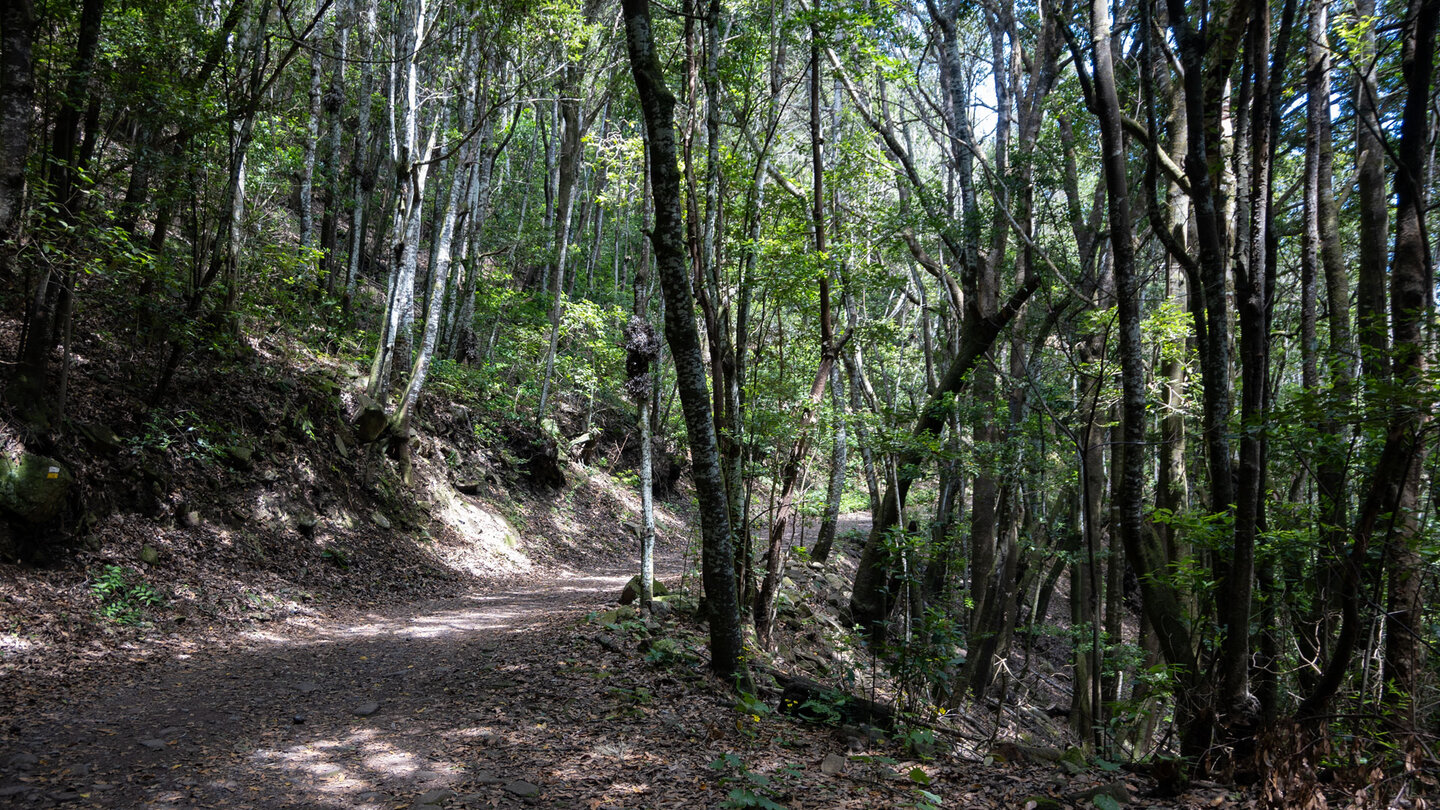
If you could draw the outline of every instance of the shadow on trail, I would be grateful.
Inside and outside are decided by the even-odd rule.
[[[514,588],[386,610],[354,622],[278,627],[252,633],[216,649],[140,663],[111,663],[68,694],[42,697],[16,714],[29,720],[0,739],[0,805],[102,807],[394,808],[443,801],[447,807],[570,806],[567,797],[606,795],[648,789],[626,762],[645,743],[621,738],[629,730],[608,722],[624,704],[623,674],[610,672],[598,645],[571,630],[586,613],[613,604],[630,573],[560,576]]]

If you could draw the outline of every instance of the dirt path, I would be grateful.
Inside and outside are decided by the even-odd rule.
[[[557,573],[456,598],[397,605],[368,614],[323,614],[246,633],[134,656],[112,655],[78,676],[64,690],[28,683],[8,728],[0,727],[0,808],[183,808],[449,810],[456,808],[714,808],[763,798],[793,810],[916,807],[934,791],[950,808],[1022,808],[1030,795],[1068,796],[1117,780],[1109,773],[1058,775],[1052,763],[1012,766],[1002,773],[960,755],[921,760],[859,731],[804,724],[737,699],[705,666],[703,628],[672,618],[647,623],[632,617],[602,626],[586,614],[609,609],[635,566],[630,563],[591,573]],[[1218,806],[1212,794],[1188,806]]]
[[[633,568],[629,565],[595,574],[572,574],[450,600],[412,604],[338,623],[275,626],[270,632],[246,634],[223,646],[146,662],[113,664],[47,704],[16,713],[25,723],[0,733],[0,806],[339,808],[393,808],[434,803],[449,806],[502,806],[543,802],[567,766],[558,738],[574,722],[593,722],[580,698],[597,687],[593,660],[600,646],[566,649],[584,615],[612,604]],[[531,752],[548,750],[549,772],[537,772]]]

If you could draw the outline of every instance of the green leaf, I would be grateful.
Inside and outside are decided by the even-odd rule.
[[[1106,794],[1099,794],[1092,798],[1092,804],[1101,810],[1120,810],[1121,806],[1119,802],[1114,798]]]
[[[923,768],[916,766],[908,771],[908,778],[914,783],[927,786],[931,784],[931,780],[927,773]]]

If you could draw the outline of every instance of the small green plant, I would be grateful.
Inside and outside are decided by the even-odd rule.
[[[164,604],[164,598],[149,584],[139,580],[139,574],[128,567],[117,565],[108,565],[97,575],[91,585],[91,591],[101,599],[101,605],[98,612],[102,617],[123,625],[137,625],[144,621],[150,609]]]
[[[1118,800],[1108,795],[1103,794],[1095,796],[1092,800],[1092,805],[1100,810],[1120,810],[1121,806]]]
[[[696,656],[677,641],[667,638],[661,638],[650,641],[645,652],[645,661],[657,666],[690,665],[696,663]]]
[[[706,765],[712,770],[722,772],[721,783],[735,785],[728,792],[725,800],[721,802],[720,807],[727,808],[759,808],[763,810],[786,810],[785,806],[778,803],[772,798],[775,794],[771,777],[765,774],[751,771],[743,759],[735,754],[727,752]]]

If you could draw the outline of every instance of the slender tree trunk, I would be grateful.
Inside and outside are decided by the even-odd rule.
[[[1388,539],[1388,596],[1385,618],[1385,723],[1397,737],[1404,739],[1419,731],[1417,700],[1424,661],[1422,584],[1425,569],[1418,515],[1419,485],[1427,448],[1421,437],[1433,407],[1430,395],[1422,390],[1428,369],[1428,321],[1433,313],[1434,272],[1426,233],[1428,164],[1431,129],[1429,107],[1440,5],[1432,0],[1411,0],[1408,4],[1402,40],[1401,62],[1406,91],[1397,162],[1395,168],[1396,232],[1391,264],[1390,310],[1392,329],[1392,368],[1395,380],[1414,401],[1398,403],[1391,419],[1381,462],[1394,465],[1376,474],[1394,480],[1397,491],[1390,518],[1392,527]]]
[[[326,294],[333,295],[336,289],[338,263],[340,259],[338,249],[338,221],[342,209],[341,188],[342,135],[345,70],[348,65],[350,18],[353,11],[348,5],[336,15],[336,56],[332,69],[330,86],[323,98],[323,106],[330,119],[330,125],[325,142],[325,155],[322,173],[326,195],[319,246],[322,251],[321,266]]]
[[[314,246],[314,184],[322,111],[323,87],[323,64],[319,50],[310,53],[310,73],[308,91],[308,105],[299,190],[299,240],[301,251]]]
[[[412,365],[408,384],[402,396],[395,420],[401,450],[400,455],[402,479],[410,484],[409,427],[413,412],[427,377],[431,359],[436,347],[440,325],[444,318],[443,300],[450,286],[453,273],[452,251],[457,227],[463,231],[465,223],[461,216],[461,202],[466,197],[477,147],[473,139],[461,151],[453,171],[449,192],[440,216],[442,224],[436,242],[435,256],[429,271],[429,286],[422,343]],[[463,60],[468,74],[473,78],[462,102],[457,122],[461,131],[469,131],[473,121],[473,110],[478,89],[479,49],[473,38],[467,45],[468,58]]]
[[[368,170],[371,159],[367,148],[371,135],[371,112],[374,89],[374,71],[371,58],[373,51],[371,43],[378,30],[377,11],[377,0],[370,0],[358,17],[357,36],[359,44],[357,56],[361,75],[353,161],[350,169],[351,193],[353,204],[350,232],[350,253],[346,270],[343,307],[348,312],[358,285],[365,243],[365,228],[370,195],[373,190],[374,177]]]
[[[428,163],[424,162],[432,150],[439,127],[438,115],[424,151],[418,151],[419,105],[419,56],[427,17],[426,0],[407,0],[398,51],[405,55],[400,67],[405,71],[399,89],[403,103],[403,116],[393,138],[392,157],[396,180],[396,190],[391,235],[390,277],[386,308],[372,366],[367,393],[372,399],[381,400],[388,394],[397,356],[407,364],[410,360],[410,328],[413,317],[415,276],[418,262],[419,238]]]
[[[79,193],[76,183],[78,174],[77,149],[81,135],[80,126],[83,112],[88,105],[91,77],[100,39],[105,0],[83,0],[80,13],[78,42],[76,48],[76,57],[68,72],[68,79],[51,138],[50,160],[45,173],[52,198],[59,207],[59,217],[68,222],[73,216]]]
[[[580,181],[582,153],[583,119],[579,95],[585,67],[572,60],[566,67],[566,77],[561,88],[561,97],[558,103],[563,132],[556,134],[561,142],[559,155],[554,232],[553,299],[550,316],[550,328],[541,393],[536,416],[537,425],[547,417],[565,298],[565,276],[569,259],[573,207]],[[587,0],[585,14],[587,25],[598,12],[598,0]],[[588,44],[588,37],[579,50],[586,51]]]
[[[1362,372],[1367,379],[1365,388],[1372,395],[1389,376],[1389,338],[1386,313],[1386,263],[1388,255],[1389,208],[1385,180],[1385,142],[1379,114],[1378,60],[1379,54],[1374,22],[1376,10],[1375,0],[1356,0],[1354,4],[1355,17],[1365,22],[1357,26],[1360,32],[1355,64],[1352,99],[1355,112],[1355,170],[1358,195],[1358,265],[1356,295],[1357,319],[1356,327]]]
[[[29,153],[34,91],[34,69],[32,50],[34,18],[32,0],[11,0],[0,11],[0,275],[10,275],[9,258],[13,247],[5,243],[17,236],[25,186],[25,166]]]
[[[850,620],[863,626],[874,642],[883,641],[883,623],[893,607],[896,593],[893,565],[887,554],[885,541],[890,530],[899,523],[899,509],[925,460],[925,455],[913,449],[901,452],[897,465],[898,472],[881,503],[879,519],[874,522],[859,562],[848,610]],[[946,404],[968,387],[970,373],[1040,283],[1037,275],[1015,292],[993,317],[980,319],[967,315],[962,327],[962,339],[956,355],[940,382],[937,395],[927,400],[911,433],[915,443],[909,447],[922,446],[940,434],[948,418],[949,410]]]
[[[842,498],[845,488],[847,457],[846,405],[842,390],[839,367],[832,364],[830,386],[834,422],[831,458],[831,471],[828,483],[825,508],[815,543],[811,551],[812,558],[821,562],[827,561],[835,539]]]
[[[823,399],[835,358],[835,348],[830,301],[829,271],[827,267],[819,275],[820,360],[805,407],[796,430],[796,436],[782,471],[779,499],[771,526],[768,547],[766,572],[756,604],[755,621],[759,644],[768,649],[770,645],[776,598],[783,568],[786,530],[793,510],[794,491],[808,448],[817,408]],[[824,200],[824,140],[820,117],[821,53],[818,27],[812,25],[811,34],[810,120],[812,156],[812,222],[816,253],[823,267],[828,260]]]
[[[648,0],[622,0],[631,63],[650,141],[648,155],[655,206],[655,227],[652,233],[657,269],[666,301],[665,332],[674,362],[691,451],[702,536],[702,580],[705,588],[713,669],[723,677],[749,681],[743,658],[728,506],[719,461],[699,337],[693,320],[694,304],[689,285],[673,124],[674,98],[665,85],[654,42]]]

